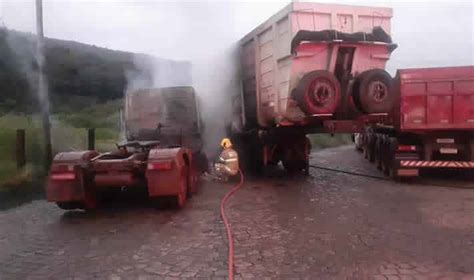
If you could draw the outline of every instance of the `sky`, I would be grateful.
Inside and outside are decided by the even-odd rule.
[[[152,1],[102,0],[98,1],[76,0],[44,0],[45,35],[51,37],[72,40],[114,49],[146,53],[161,57],[177,59],[192,59],[216,55],[224,50],[288,3],[288,1],[250,1],[246,2],[226,1]],[[392,30],[394,40],[399,46],[389,63],[388,67],[391,72],[398,68],[408,67],[458,65],[474,64],[473,22],[474,8],[472,0],[435,1],[431,0],[395,1],[365,0],[361,1],[341,0],[320,1],[321,2],[391,7],[394,11]],[[0,16],[2,24],[10,28],[25,31],[35,31],[34,0],[0,0]]]

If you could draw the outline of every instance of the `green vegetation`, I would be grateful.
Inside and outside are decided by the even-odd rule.
[[[45,174],[42,151],[43,144],[41,125],[39,117],[16,114],[9,114],[0,117],[0,191],[3,186],[12,187],[31,181],[31,176],[38,177],[42,177],[41,174]],[[83,149],[87,149],[87,128],[96,128],[96,146],[97,150],[102,151],[110,150],[119,139],[119,112],[122,105],[122,100],[115,100],[109,102],[93,105],[69,114],[59,113],[52,116],[52,130],[53,152]],[[24,170],[17,170],[16,166],[15,151],[16,129],[26,129],[26,148],[28,167]]]
[[[103,103],[88,104],[89,105],[77,110],[68,112],[64,110],[54,115],[59,121],[73,127],[80,128],[113,128],[118,129],[120,120],[120,111],[123,105],[123,99],[119,99]],[[95,135],[99,138],[110,138],[117,135],[103,134],[108,132],[105,131],[99,132]]]
[[[66,112],[79,110],[93,103],[100,103],[108,100],[122,98],[127,81],[125,76],[141,71],[135,68],[132,53],[110,50],[75,42],[52,39],[47,39],[45,44],[46,70],[50,92],[50,97],[53,112]],[[35,76],[37,68],[34,55],[35,47],[35,37],[31,34],[0,28],[0,113],[12,111],[26,113],[38,112],[40,108],[35,108],[36,102],[30,102],[36,98],[29,93],[34,92],[36,83]]]
[[[9,160],[1,160],[0,163],[1,168],[0,169],[0,182],[5,182],[10,179],[11,179],[13,173],[15,178],[17,176],[17,172],[16,165],[15,161]]]
[[[0,209],[10,204],[12,199],[5,199],[5,197],[11,198],[16,196],[18,201],[28,197],[35,197],[43,192],[40,186],[33,184],[33,179],[44,177],[45,171],[41,164],[43,156],[39,147],[42,142],[39,123],[30,117],[22,115],[7,115],[0,118]],[[23,129],[27,130],[26,139],[27,166],[21,170],[17,170],[15,154],[16,129]]]
[[[308,136],[311,142],[313,150],[317,150],[327,148],[340,146],[345,145],[353,143],[352,142],[350,134],[336,134],[332,136],[328,134],[313,134]]]

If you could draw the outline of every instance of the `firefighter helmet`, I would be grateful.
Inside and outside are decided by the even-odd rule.
[[[232,144],[229,138],[223,138],[221,142],[221,145],[224,149],[232,147]]]

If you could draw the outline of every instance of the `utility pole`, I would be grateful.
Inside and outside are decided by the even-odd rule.
[[[49,107],[48,86],[44,71],[45,71],[44,41],[43,22],[43,13],[42,0],[36,0],[36,13],[37,35],[37,52],[36,57],[38,68],[38,96],[39,102],[41,109],[41,114],[44,134],[45,154],[46,167],[49,168],[52,158],[51,128],[49,113]]]

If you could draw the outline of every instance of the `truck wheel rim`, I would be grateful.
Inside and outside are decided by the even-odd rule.
[[[334,102],[336,94],[335,90],[331,83],[325,80],[319,79],[315,79],[310,85],[307,90],[307,101],[311,105],[317,107],[326,107],[330,105]]]
[[[381,81],[372,81],[374,82],[370,83],[369,89],[369,93],[373,100],[378,103],[382,102],[387,96],[388,94],[388,88],[386,84]]]

